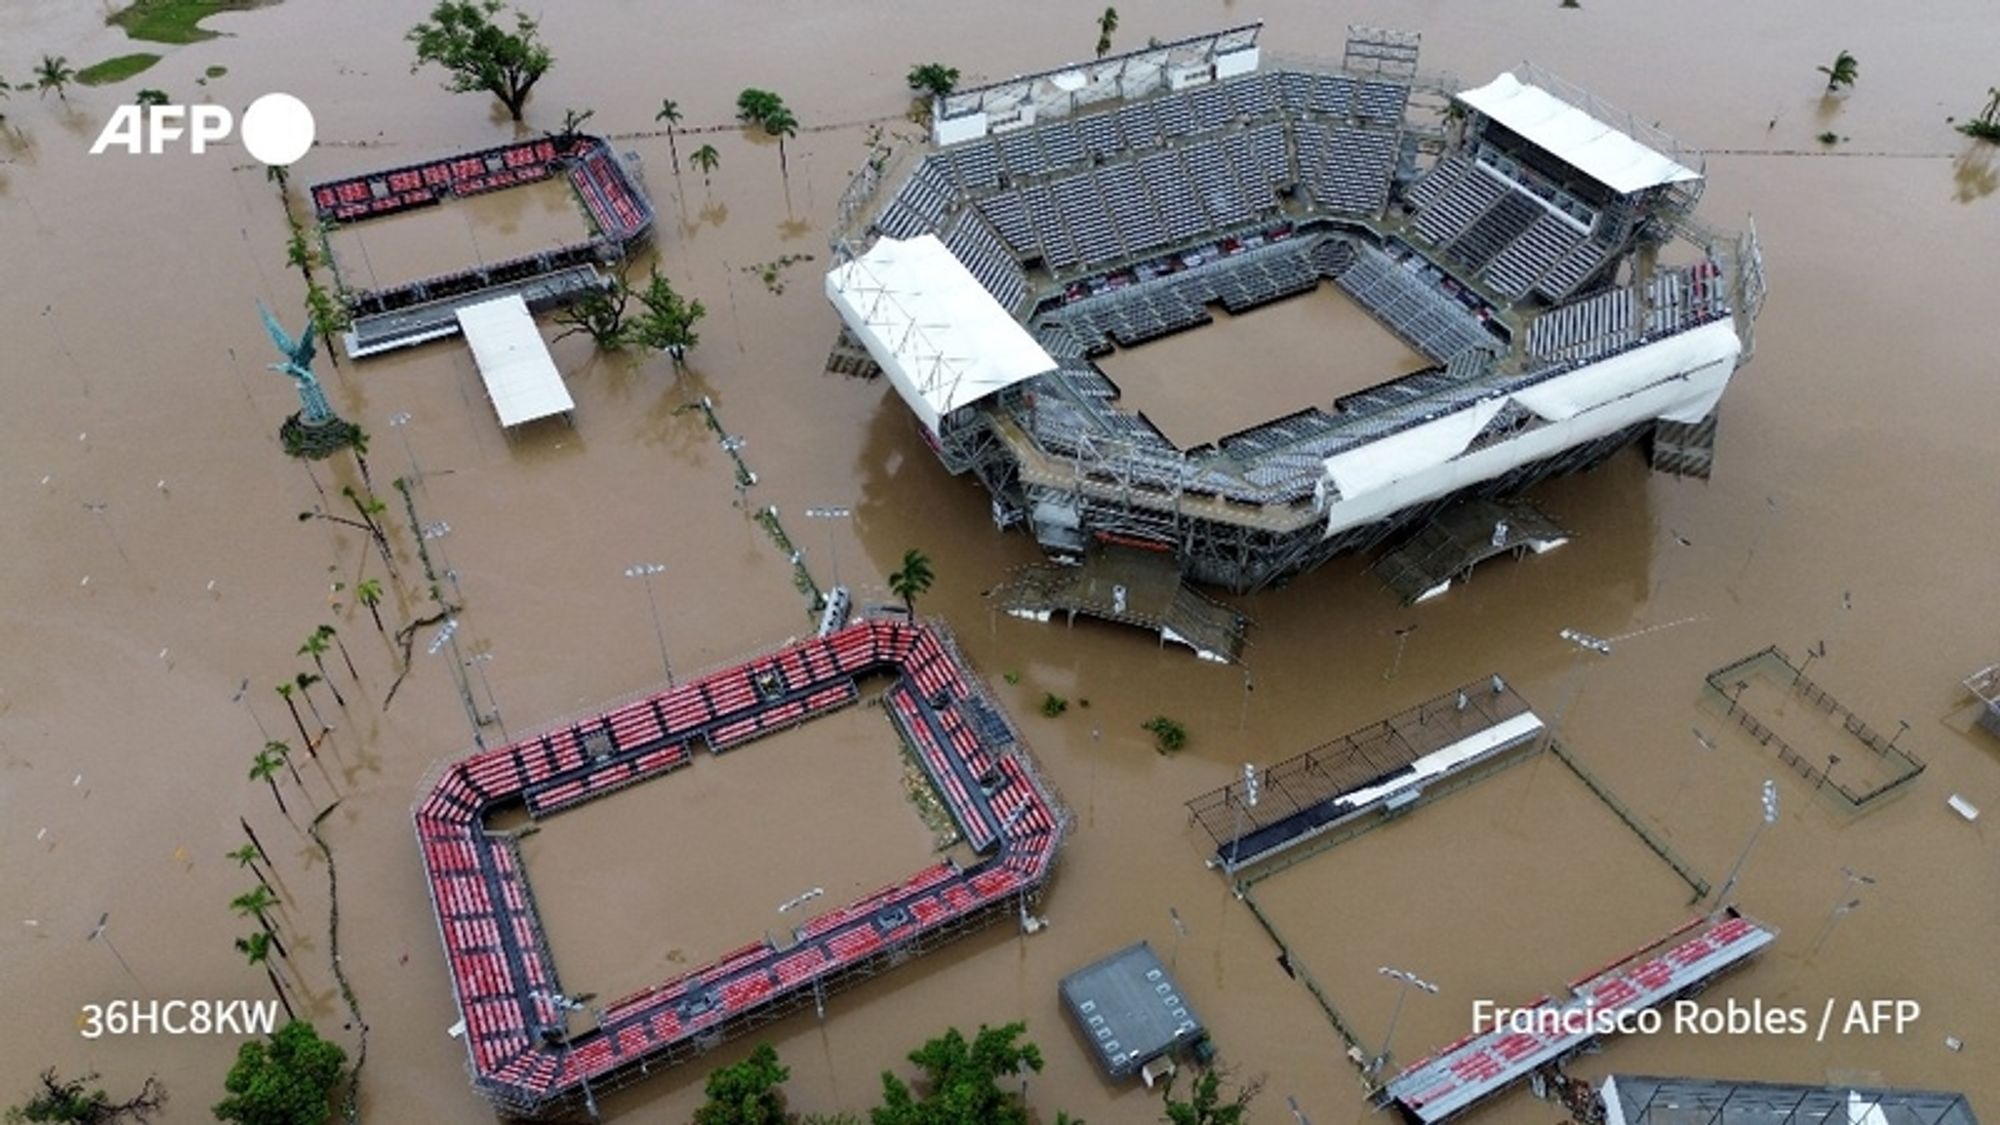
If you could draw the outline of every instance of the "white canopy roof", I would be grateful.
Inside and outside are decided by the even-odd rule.
[[[573,410],[575,405],[521,296],[513,295],[456,309],[456,316],[471,350],[488,394],[503,427],[510,428],[518,424]]]
[[[907,240],[880,238],[865,255],[828,272],[825,291],[850,331],[860,339],[913,411],[934,435],[943,416],[1007,387],[1056,368],[1056,363],[933,234]]]
[[[1540,87],[1520,81],[1511,73],[1503,73],[1488,85],[1457,94],[1460,101],[1549,152],[1619,194],[1628,194],[1658,185],[1699,179],[1701,174],[1682,165]]]

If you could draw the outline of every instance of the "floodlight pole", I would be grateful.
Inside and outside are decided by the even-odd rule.
[[[841,586],[838,570],[837,553],[837,539],[833,521],[851,517],[852,513],[850,508],[843,506],[807,507],[804,514],[809,518],[826,522],[828,527],[829,549],[829,561],[833,589]]]
[[[449,645],[454,668],[453,679],[468,717],[476,747],[482,751],[486,749],[481,730],[481,719],[465,674],[465,662],[456,639],[458,620],[455,616],[445,621],[438,634],[427,648],[427,654],[436,655],[445,647]]]
[[[1777,820],[1779,805],[1778,791],[1774,781],[1767,778],[1762,787],[1762,815],[1734,864],[1718,895],[1717,901],[1718,909],[1727,907],[1729,894],[1733,889],[1754,847],[1762,833]]]
[[[1413,986],[1426,993],[1435,995],[1440,991],[1438,986],[1419,977],[1408,971],[1386,966],[1378,967],[1378,974],[1400,981],[1400,986],[1397,999],[1380,1053],[1371,1061],[1368,1070],[1371,1074],[1378,1072],[1390,1057],[1390,1047],[1409,989]]]
[[[547,1000],[566,1014],[588,1009],[580,999],[566,995],[538,990],[530,993],[533,996]],[[593,1122],[602,1120],[586,1071],[579,1070],[578,1075],[584,1092],[587,1113]],[[566,1069],[572,1053],[566,1018],[563,1029],[563,1068]],[[602,1018],[598,1017],[599,1029],[602,1030]]]
[[[652,585],[652,577],[665,571],[665,565],[656,563],[646,563],[627,567],[623,574],[629,578],[640,578],[644,584],[668,687],[674,687],[674,678],[662,624]]]
[[[408,412],[397,412],[388,418],[388,423],[397,433],[406,451],[406,455],[411,467],[412,480],[428,494],[425,478],[407,434],[406,428],[413,418]]]

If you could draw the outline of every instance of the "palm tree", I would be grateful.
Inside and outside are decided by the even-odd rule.
[[[799,123],[788,108],[780,105],[764,117],[762,124],[766,132],[777,139],[781,163],[781,173],[788,185],[788,168],[785,139],[796,135]]]
[[[300,672],[295,675],[294,682],[307,703],[308,707],[322,727],[322,734],[332,729],[317,710],[316,703],[309,690],[314,684],[323,682],[323,677],[309,673]]]
[[[279,683],[275,689],[284,700],[299,732],[303,743],[307,746],[310,753],[312,745],[312,738],[307,733],[293,697],[294,685],[290,683]]]
[[[165,91],[155,88],[143,88],[135,95],[135,104],[142,107],[170,104],[171,99]]]
[[[259,852],[253,844],[247,843],[225,854],[225,857],[236,861],[240,867],[248,868],[261,884],[268,886],[270,882],[259,864]]]
[[[265,912],[280,904],[280,900],[267,887],[260,885],[251,890],[239,895],[230,902],[231,910],[241,916],[254,917],[266,933],[274,932]]]
[[[290,821],[290,813],[276,784],[275,777],[280,767],[280,757],[267,750],[259,752],[253,760],[249,773],[250,780],[265,780],[282,814]]]
[[[358,682],[358,675],[350,656],[336,630],[331,624],[322,624],[316,632],[322,637],[333,641],[341,655],[344,663],[352,679]]]
[[[346,705],[342,696],[333,682],[325,678],[323,656],[328,651],[327,634],[323,627],[310,634],[298,650],[298,655],[310,655],[319,671],[316,681],[325,682],[335,696],[338,705],[345,709]],[[310,705],[311,697],[307,692],[307,698]],[[309,686],[301,682],[301,688]]]
[[[688,162],[702,171],[705,191],[710,188],[710,176],[720,162],[719,153],[711,144],[704,144],[692,153]]]
[[[889,576],[888,581],[890,591],[902,599],[909,614],[914,618],[914,598],[930,589],[935,578],[930,559],[919,550],[912,548],[905,551],[900,569]]]
[[[357,598],[370,612],[380,634],[387,639],[388,635],[380,614],[379,608],[382,601],[384,592],[382,585],[378,579],[368,578],[358,583],[356,589]]]
[[[66,57],[44,54],[36,70],[36,84],[42,96],[52,90],[58,94],[59,99],[66,103],[66,86],[76,79],[76,71],[68,65]]]
[[[5,98],[10,96],[9,91],[9,84],[4,78],[4,76],[0,76],[0,98]],[[6,119],[6,115],[0,112],[0,123],[4,123]]]
[[[1108,53],[1112,45],[1112,35],[1119,27],[1119,18],[1116,8],[1107,6],[1097,20],[1100,34],[1096,47],[1096,56],[1101,58]]]
[[[253,967],[260,966],[266,971],[267,977],[291,1020],[296,1018],[285,989],[273,963],[269,961],[268,955],[276,940],[274,935],[267,931],[252,934],[245,938],[235,938],[235,947],[244,954]],[[280,956],[287,956],[281,946],[277,945]]]
[[[655,120],[665,123],[667,136],[670,146],[670,157],[677,172],[680,166],[675,135],[675,127],[683,118],[676,102],[671,99],[663,99]]]
[[[1826,91],[1832,93],[1844,87],[1852,88],[1858,75],[1858,61],[1849,51],[1842,49],[1837,55],[1831,66],[1821,66],[1815,69],[1828,76]]]
[[[913,66],[905,81],[912,90],[919,93],[927,93],[940,98],[952,93],[960,78],[959,69],[935,62]]]
[[[303,788],[303,781],[291,757],[292,750],[288,743],[280,740],[270,740],[265,743],[264,751],[273,755],[282,760],[286,767],[293,777],[296,784]]]

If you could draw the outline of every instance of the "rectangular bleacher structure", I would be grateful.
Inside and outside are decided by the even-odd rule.
[[[937,626],[869,619],[762,655],[448,765],[412,813],[477,1088],[510,1112],[534,1114],[560,1104],[589,1083],[696,1056],[722,1036],[746,1029],[852,978],[898,962],[910,953],[1005,913],[1048,878],[1065,822],[1057,804],[1028,768],[1012,733]],[[716,753],[857,700],[857,678],[885,671],[895,673],[886,708],[980,858],[968,867],[947,860],[802,923],[787,949],[761,939],[696,969],[603,1006],[591,1030],[566,1033],[561,989],[513,836],[485,829],[486,811],[519,800],[538,818],[689,765],[697,739]]]

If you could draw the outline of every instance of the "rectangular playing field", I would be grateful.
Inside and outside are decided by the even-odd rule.
[[[355,290],[379,289],[522,257],[589,239],[594,231],[567,179],[559,176],[527,185],[498,190],[336,228],[328,238],[344,284]]]
[[[784,935],[807,919],[907,877],[935,861],[932,837],[905,794],[899,736],[879,707],[853,707],[738,747],[718,757],[698,749],[693,765],[552,817],[521,843],[528,874],[563,988],[611,1000],[684,972],[764,937]],[[817,886],[824,895],[781,915],[777,906]]]
[[[1097,366],[1120,388],[1119,406],[1144,414],[1174,445],[1187,450],[1312,406],[1329,410],[1336,399],[1427,367],[1430,363],[1332,285],[1323,283],[1316,290],[1237,316],[1211,305],[1212,324],[1100,358]]]

